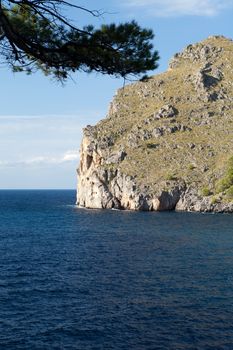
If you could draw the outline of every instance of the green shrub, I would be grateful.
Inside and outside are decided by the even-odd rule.
[[[229,189],[233,184],[233,158],[232,156],[229,160],[227,165],[227,169],[223,178],[217,182],[216,189],[217,193],[225,191]]]
[[[177,178],[174,174],[168,173],[165,177],[165,179],[169,181],[173,181],[177,180]]]
[[[188,167],[189,170],[191,170],[195,169],[195,166],[193,164],[189,164]]]
[[[201,194],[204,196],[208,196],[212,193],[211,192],[208,187],[204,187],[203,189],[202,187]]]
[[[212,197],[211,202],[211,204],[216,204],[218,201],[216,197],[214,197],[216,196]]]
[[[233,185],[227,189],[226,194],[226,195],[228,199],[233,199]]]

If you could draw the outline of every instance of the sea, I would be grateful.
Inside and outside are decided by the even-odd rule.
[[[233,215],[165,212],[139,212],[108,210],[90,210],[80,209],[75,206],[75,190],[1,190],[0,195],[0,350],[51,350],[55,349],[80,350],[200,350],[233,350]]]

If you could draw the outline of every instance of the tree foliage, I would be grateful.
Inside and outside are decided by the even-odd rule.
[[[103,25],[97,30],[91,25],[81,28],[75,27],[62,13],[67,6],[77,11],[85,11],[94,16],[99,16],[98,12],[89,10],[73,4],[73,2],[58,0],[0,0],[0,55],[3,62],[9,64],[14,71],[24,71],[31,73],[40,68],[46,74],[52,74],[61,79],[66,79],[70,72],[81,71],[90,72],[94,71],[107,74],[125,77],[130,74],[136,75],[157,68],[158,52],[154,50],[151,41],[154,36],[151,30],[142,28],[134,21],[128,23]]]

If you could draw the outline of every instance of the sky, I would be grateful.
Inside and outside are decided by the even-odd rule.
[[[29,76],[19,73],[13,73],[4,67],[0,67],[0,75],[1,79],[0,92],[0,189],[76,189],[76,171],[78,164],[80,142],[82,138],[82,128],[89,124],[95,124],[106,116],[109,104],[118,88],[123,87],[123,80],[97,74],[75,73],[69,81],[63,86],[39,73]],[[223,35],[229,38],[233,38],[232,18],[233,14],[233,0],[98,0],[73,0],[73,2],[90,9],[99,10],[105,13],[99,18],[94,18],[82,12],[66,12],[68,16],[80,26],[92,23],[97,26],[103,23],[123,22],[135,19],[141,26],[153,29],[155,35],[154,46],[160,53],[159,69],[148,74],[153,75],[166,70],[170,58],[189,44],[197,42],[206,38],[211,35]]]

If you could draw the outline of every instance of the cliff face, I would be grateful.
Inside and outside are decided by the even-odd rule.
[[[93,208],[110,208],[140,210],[172,210],[233,212],[233,67],[233,42],[223,37],[211,37],[200,43],[189,46],[181,53],[174,56],[167,72],[119,89],[110,106],[108,116],[95,126],[87,126],[84,130],[84,134],[80,152],[80,164],[78,170],[78,193],[77,204],[82,207]]]

